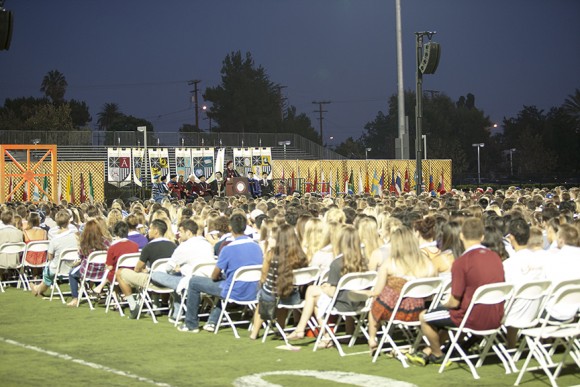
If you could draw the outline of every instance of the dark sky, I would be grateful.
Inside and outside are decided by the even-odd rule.
[[[69,85],[65,98],[87,101],[93,118],[92,127],[96,126],[97,114],[106,102],[116,102],[124,113],[150,120],[158,131],[177,131],[182,124],[195,122],[187,80],[201,79],[200,89],[219,84],[221,63],[227,53],[238,50],[251,52],[256,63],[264,67],[273,82],[287,86],[284,91],[289,103],[308,115],[317,129],[314,100],[331,100],[324,122],[325,142],[332,144],[349,136],[359,137],[365,124],[374,119],[379,110],[386,111],[387,98],[397,92],[395,21],[395,0],[174,0],[168,1],[120,0],[5,0],[5,8],[14,11],[15,23],[10,51],[0,51],[0,99],[43,95],[39,90],[43,76],[54,68],[64,73]],[[580,0],[496,0],[476,1],[454,0],[402,0],[404,83],[406,89],[415,89],[415,31],[438,31],[435,39],[442,47],[441,61],[436,74],[424,76],[424,89],[440,90],[454,99],[471,92],[476,96],[476,105],[498,124],[505,117],[513,117],[525,105],[535,105],[542,109],[558,106],[580,86]],[[199,121],[202,129],[208,127],[208,121]]]

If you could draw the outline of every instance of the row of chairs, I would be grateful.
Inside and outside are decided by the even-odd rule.
[[[18,288],[23,288],[23,290],[31,290],[30,283],[33,281],[29,274],[31,269],[38,268],[43,268],[46,264],[46,255],[47,255],[49,240],[45,240],[41,241],[32,241],[28,243],[20,242],[7,242],[0,245],[0,254],[19,254],[19,261],[15,267],[6,268],[17,272],[17,280],[0,281],[0,292],[5,292],[4,285],[12,283],[16,283]],[[33,263],[28,259],[29,253],[44,253],[45,257],[43,262],[37,263]]]

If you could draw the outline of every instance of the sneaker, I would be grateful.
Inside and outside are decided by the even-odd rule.
[[[168,318],[168,322],[172,324],[175,324],[177,320],[177,318],[172,316],[169,316]]]
[[[428,356],[428,363],[431,364],[441,365],[443,362],[445,358],[445,354],[441,355],[442,356],[437,357],[432,354]],[[449,367],[452,363],[450,360],[446,362],[444,368],[445,368]]]
[[[423,367],[427,365],[429,362],[429,357],[431,356],[426,355],[424,352],[420,351],[410,354],[412,353],[406,353],[405,355],[407,359],[410,363],[414,365]]]
[[[182,324],[178,328],[177,327],[178,331],[183,332],[195,333],[199,333],[199,328],[197,328],[191,329],[186,326],[186,324]]]
[[[135,309],[131,309],[130,312],[129,318],[132,319],[137,319],[139,315],[139,309],[137,306]]]
[[[214,332],[215,330],[215,324],[213,323],[206,323],[203,327],[204,330],[210,332]]]

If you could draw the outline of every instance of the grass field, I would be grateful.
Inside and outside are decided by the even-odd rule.
[[[465,365],[454,364],[441,375],[434,366],[422,368],[412,366],[405,370],[398,361],[383,356],[374,365],[367,354],[341,358],[334,349],[313,352],[313,338],[299,342],[300,351],[286,351],[275,348],[284,342],[269,338],[265,344],[247,339],[245,330],[241,339],[235,339],[230,329],[223,329],[216,335],[202,331],[197,334],[178,332],[163,316],[156,325],[147,317],[137,321],[121,318],[117,312],[105,314],[102,306],[91,312],[85,303],[79,308],[68,308],[57,300],[51,302],[32,297],[30,293],[9,287],[5,293],[0,293],[0,386],[131,386],[144,385],[187,386],[264,386],[268,385],[299,386],[397,385],[394,381],[371,379],[375,377],[388,378],[420,386],[512,386],[517,375],[505,375],[503,367],[492,360],[480,369],[481,380],[474,381]],[[568,366],[558,380],[561,387],[580,384],[580,376],[576,367]],[[549,386],[548,380],[542,372],[525,376],[522,386]],[[325,375],[332,380],[315,378],[311,371],[335,371]],[[239,378],[259,373],[272,373],[259,379],[255,378],[245,382]],[[342,373],[353,373],[369,376],[366,381],[360,377],[352,379]],[[367,347],[363,344],[355,346],[355,351],[362,351]]]

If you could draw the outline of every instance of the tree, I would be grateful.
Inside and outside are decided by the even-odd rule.
[[[24,126],[26,129],[33,130],[56,131],[62,131],[73,130],[74,128],[71,117],[71,110],[68,104],[57,105],[51,104],[45,104],[37,109],[34,114],[25,121]]]
[[[179,132],[182,133],[201,133],[202,131],[194,125],[190,124],[184,124],[180,127]]]
[[[221,84],[216,87],[208,87],[203,96],[205,100],[211,102],[212,106],[207,114],[217,125],[214,131],[247,132],[272,132],[281,126],[281,98],[278,85],[270,81],[263,67],[256,67],[249,51],[244,58],[239,50],[227,55],[223,62],[221,73]]]
[[[50,99],[53,103],[58,104],[64,102],[64,97],[68,84],[66,80],[64,75],[57,70],[50,70],[44,77],[41,86],[40,91],[44,93],[46,97]]]
[[[285,116],[283,121],[281,131],[286,132],[294,133],[300,135],[317,143],[321,143],[319,134],[313,127],[310,119],[305,113],[298,114],[295,106],[291,106],[287,108]]]
[[[360,139],[356,140],[351,137],[349,137],[342,143],[335,148],[334,151],[348,158],[359,159],[364,158],[365,152],[365,146],[361,143]]]
[[[580,89],[576,89],[574,94],[569,95],[566,99],[562,107],[564,111],[575,123],[577,127],[580,127]]]
[[[85,101],[79,101],[72,99],[68,102],[71,110],[71,117],[73,125],[75,128],[79,129],[88,125],[88,123],[92,121],[92,118],[89,112],[89,108]]]
[[[120,110],[119,105],[115,103],[105,103],[101,110],[98,114],[98,118],[97,123],[99,130],[109,131],[113,129],[112,128],[115,122],[123,118],[124,114]]]

